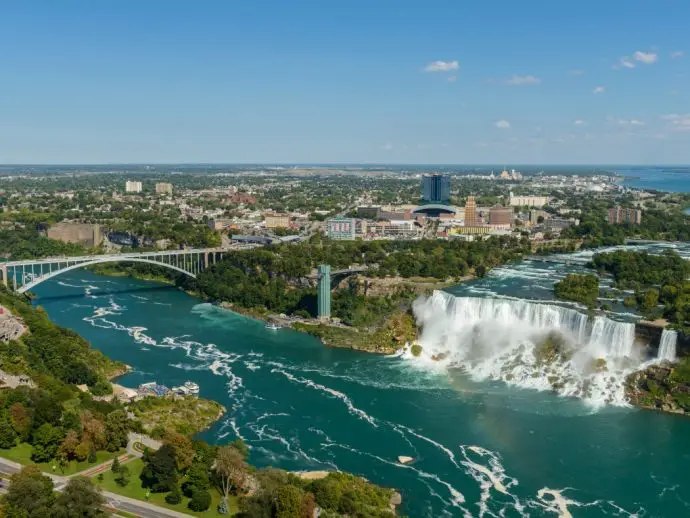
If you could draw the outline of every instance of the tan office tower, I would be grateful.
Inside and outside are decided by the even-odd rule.
[[[465,211],[464,226],[477,226],[478,224],[476,212],[476,204],[474,196],[468,196],[465,206]]]

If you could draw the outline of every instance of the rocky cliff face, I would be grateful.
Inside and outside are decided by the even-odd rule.
[[[631,403],[637,406],[680,414],[690,414],[690,360],[686,358],[675,364],[666,362],[650,366],[644,370],[632,373],[626,380],[626,393]]]

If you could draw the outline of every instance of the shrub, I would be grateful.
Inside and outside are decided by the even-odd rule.
[[[417,357],[421,355],[422,351],[423,350],[421,345],[417,344],[413,344],[411,348],[411,352],[413,356]]]
[[[175,486],[170,493],[165,496],[165,500],[168,504],[175,505],[181,503],[182,499],[182,494],[179,487]]]
[[[188,504],[188,508],[193,511],[199,512],[206,511],[210,507],[211,501],[211,496],[209,492],[205,490],[197,490],[193,495],[189,503]]]

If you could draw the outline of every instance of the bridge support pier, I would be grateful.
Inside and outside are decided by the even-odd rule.
[[[6,287],[8,286],[8,274],[7,267],[8,266],[4,265],[0,268],[0,273],[1,271],[3,285]]]

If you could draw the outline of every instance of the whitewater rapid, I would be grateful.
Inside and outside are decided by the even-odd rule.
[[[421,356],[413,360],[424,364],[463,369],[476,380],[492,379],[525,388],[554,391],[563,396],[579,397],[596,407],[606,404],[628,406],[624,383],[627,376],[645,364],[642,344],[636,344],[634,323],[614,321],[603,316],[591,317],[576,310],[552,304],[491,298],[461,297],[437,290],[431,297],[418,299],[413,306],[418,325],[423,329],[418,342],[422,347]],[[671,343],[676,344],[669,335],[664,353],[670,356]]]

